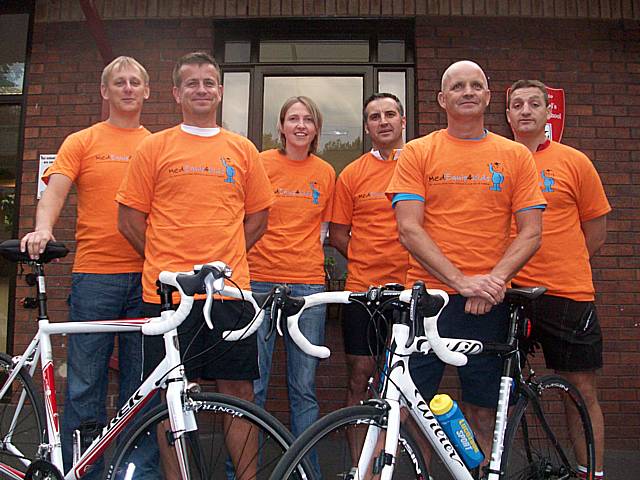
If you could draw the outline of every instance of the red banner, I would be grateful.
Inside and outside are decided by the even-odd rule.
[[[563,89],[559,89],[547,87],[547,92],[549,100],[549,104],[551,113],[550,117],[545,127],[545,134],[547,138],[560,143],[562,137],[565,121],[565,97]],[[509,87],[506,94],[508,100],[510,91]]]
[[[548,138],[554,140],[552,141],[560,142],[561,140],[565,123],[565,97],[563,89],[559,89],[547,87],[547,91],[548,95],[551,114],[549,119],[545,127],[545,133]]]

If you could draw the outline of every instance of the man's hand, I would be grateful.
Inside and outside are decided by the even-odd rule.
[[[51,241],[57,241],[50,230],[43,229],[28,233],[21,239],[20,248],[21,252],[27,252],[32,260],[37,260],[44,251],[48,242]]]
[[[482,315],[488,313],[491,309],[493,305],[485,300],[479,297],[471,297],[467,299],[465,305],[465,313],[476,315]]]
[[[500,278],[494,275],[488,274],[482,275],[464,276],[459,280],[455,286],[456,290],[462,295],[470,298],[475,297],[489,303],[489,305],[495,305],[503,301],[506,290],[505,282]]]

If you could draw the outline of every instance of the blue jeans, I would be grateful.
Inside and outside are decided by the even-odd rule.
[[[106,398],[108,386],[108,364],[114,348],[115,333],[93,333],[68,335],[68,371],[64,413],[62,417],[62,441],[65,472],[72,466],[73,433],[83,422],[97,422],[104,425],[107,419],[106,406]],[[70,321],[102,320],[141,317],[141,273],[103,274],[73,273],[70,299]],[[141,333],[118,333],[120,375],[118,408],[126,401],[141,383],[142,369],[142,356]],[[101,478],[102,460],[83,479]]]
[[[290,407],[291,431],[296,438],[319,417],[319,407],[316,395],[315,378],[318,359],[303,352],[292,340],[285,328],[284,333],[284,340],[287,358],[287,375],[288,395]],[[270,313],[266,312],[264,322],[258,331],[258,343],[260,378],[254,382],[255,403],[264,408],[266,401],[272,358],[276,336],[275,332],[267,341],[268,328],[270,321]],[[324,345],[326,306],[315,306],[308,310],[300,317],[299,329],[312,344]],[[294,284],[289,284],[293,296],[303,296],[324,291],[324,285]],[[252,291],[261,293],[267,292],[276,284],[268,282],[259,282],[251,281]],[[315,467],[320,471],[315,460]]]

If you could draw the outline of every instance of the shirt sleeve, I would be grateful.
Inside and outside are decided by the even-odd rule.
[[[245,213],[250,214],[258,212],[268,208],[274,203],[275,198],[272,189],[271,183],[267,175],[263,162],[259,157],[258,151],[253,145],[249,143],[246,149],[247,162],[249,163],[247,171],[248,173],[245,188]]]
[[[126,173],[116,194],[116,201],[131,208],[148,214],[151,208],[151,204],[154,197],[155,183],[155,161],[150,146],[150,142],[146,141],[152,137],[147,137],[140,145],[129,164]]]
[[[610,212],[611,208],[607,198],[600,178],[595,168],[590,160],[585,155],[580,170],[579,186],[577,204],[581,223],[587,221],[597,218]]]
[[[351,225],[354,205],[353,193],[349,184],[350,177],[346,168],[339,176],[336,183],[334,198],[332,218],[331,220],[333,223],[345,225]]]
[[[327,177],[327,192],[328,200],[325,206],[322,217],[322,222],[327,222],[331,221],[334,202],[335,192],[335,186],[336,180],[335,175],[335,171],[332,166],[329,165]]]
[[[512,212],[516,212],[525,210],[531,207],[541,207],[546,206],[547,202],[542,193],[539,186],[536,166],[532,154],[524,147],[517,153],[518,157],[515,163],[514,174],[514,179],[512,197]]]
[[[409,143],[403,149],[398,160],[394,174],[385,192],[388,198],[392,200],[395,193],[406,193],[418,195],[423,198],[427,198],[424,177],[424,171],[423,164],[425,160],[416,145]]]
[[[64,175],[75,182],[80,173],[83,155],[85,147],[81,138],[80,132],[69,136],[65,139],[58,152],[54,163],[43,173],[42,180],[47,184],[52,174],[60,174]]]

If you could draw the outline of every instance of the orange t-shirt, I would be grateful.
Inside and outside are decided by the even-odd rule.
[[[510,241],[510,224],[512,215],[519,210],[546,204],[538,186],[535,165],[531,153],[522,145],[492,133],[480,140],[463,140],[452,137],[443,129],[408,143],[403,149],[394,175],[387,189],[387,194],[406,193],[418,195],[424,198],[424,229],[449,260],[466,275],[487,274],[503,256]],[[428,272],[411,256],[407,284],[419,279],[424,280],[429,288],[440,288],[450,293],[457,293]]]
[[[55,162],[46,171],[42,178],[47,183],[52,174],[62,174],[73,181],[77,188],[77,213],[76,236],[77,245],[73,272],[105,274],[141,272],[143,260],[124,237],[119,232],[117,226],[117,204],[113,199],[138,144],[151,133],[144,128],[126,129],[116,127],[106,122],[100,122],[88,128],[72,134],[66,138],[59,150]]]
[[[202,137],[184,132],[179,125],[149,136],[139,147],[116,196],[117,202],[148,214],[143,275],[143,299],[148,302],[159,303],[155,283],[161,270],[190,272],[194,265],[220,260],[233,267],[233,280],[242,288],[249,288],[249,279],[243,223],[246,214],[256,213],[269,207],[273,201],[270,185],[254,145],[245,138],[225,130],[212,137]]]
[[[592,220],[608,213],[611,209],[598,174],[588,157],[573,148],[552,141],[549,146],[533,154],[539,174],[539,185],[548,203],[543,219],[543,231],[541,247],[514,279],[514,283],[524,286],[546,286],[548,294],[565,297],[578,301],[591,301],[595,298],[588,252],[581,226],[581,222]]]
[[[399,242],[395,217],[391,204],[384,194],[398,162],[394,160],[380,160],[369,152],[345,167],[337,180],[332,219],[333,223],[351,226],[351,238],[348,245],[348,273],[345,289],[353,291],[362,291],[373,285],[392,283],[404,284],[408,267],[409,254]]]
[[[335,182],[335,172],[332,166],[313,154],[301,161],[291,160],[277,150],[273,149],[259,154],[270,181],[276,200],[270,211],[268,230],[248,253],[251,276],[252,280],[259,281],[316,284],[324,284],[325,280],[323,247],[320,241],[321,223],[330,220]]]

